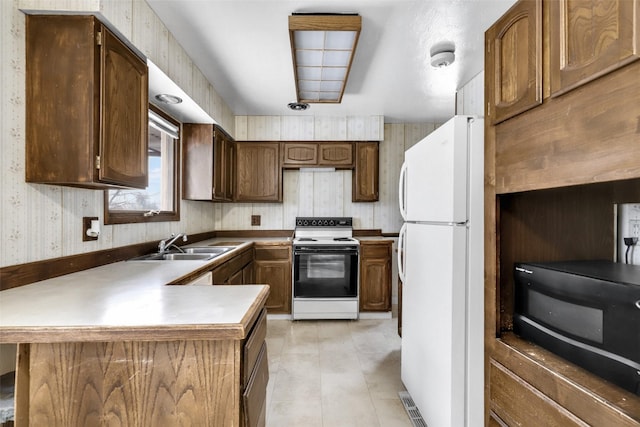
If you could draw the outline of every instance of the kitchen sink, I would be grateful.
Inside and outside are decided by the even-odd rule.
[[[218,246],[214,247],[210,246],[204,247],[188,247],[180,248],[187,254],[212,254],[219,255],[224,253],[234,248],[233,246]]]
[[[130,259],[132,261],[166,261],[189,260],[197,260],[208,261],[234,248],[235,247],[187,247],[181,249],[185,252],[181,252],[153,253]]]

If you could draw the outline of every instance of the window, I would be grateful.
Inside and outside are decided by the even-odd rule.
[[[149,112],[148,147],[148,186],[145,190],[113,189],[105,190],[105,224],[168,221],[179,221],[179,215],[179,128],[179,123],[151,105]]]

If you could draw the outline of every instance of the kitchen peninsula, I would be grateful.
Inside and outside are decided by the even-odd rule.
[[[265,338],[266,316],[263,309],[270,289],[264,285],[226,286],[172,286],[213,263],[200,261],[159,262],[125,261],[79,272],[4,291],[0,301],[0,343],[19,343],[16,377],[16,405],[15,420],[18,425],[76,426],[89,425],[185,425],[250,426],[264,424],[266,387],[268,373]]]

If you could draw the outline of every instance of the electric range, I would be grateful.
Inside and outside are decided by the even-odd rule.
[[[292,316],[294,320],[301,319],[358,319],[359,265],[359,242],[353,238],[353,220],[349,217],[297,217],[293,245]]]

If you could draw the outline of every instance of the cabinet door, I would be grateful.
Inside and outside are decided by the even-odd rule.
[[[212,195],[214,200],[225,200],[226,196],[226,188],[225,171],[227,164],[225,155],[227,150],[227,138],[220,132],[214,129],[213,150],[213,182]]]
[[[353,164],[353,144],[349,143],[321,143],[319,146],[319,155],[318,164],[322,166],[345,167],[351,167]]]
[[[266,403],[267,385],[269,378],[267,352],[266,343],[263,343],[256,365],[248,384],[242,395],[242,402],[244,427],[264,427],[266,424]]]
[[[312,166],[317,164],[318,160],[318,144],[314,143],[283,143],[283,167],[289,167]]]
[[[235,167],[235,142],[231,139],[226,139],[225,146],[225,152],[224,159],[225,163],[224,174],[225,201],[232,201],[234,193]]]
[[[364,142],[356,144],[356,159],[355,168],[353,172],[352,187],[352,202],[373,202],[378,201],[379,195],[379,150],[377,142]]]
[[[292,268],[291,259],[291,246],[264,246],[255,248],[255,258],[254,262],[255,270],[255,284],[268,284],[270,287],[270,293],[265,305],[270,313],[291,314],[291,308]]]
[[[101,107],[99,179],[104,182],[143,189],[148,186],[148,73],[146,64],[105,27],[101,25]]]
[[[219,126],[214,126],[214,137],[213,142],[214,146],[213,159],[214,163],[213,168],[213,201],[231,201],[233,197],[232,187],[234,166],[233,168],[234,154],[233,141],[231,137],[224,132]]]
[[[236,144],[236,188],[235,200],[239,202],[282,202],[281,172],[279,150],[279,143],[263,142],[242,142]]]
[[[487,114],[493,124],[498,123],[534,107],[542,103],[542,0],[521,0],[505,13],[485,34],[486,44],[485,56],[486,78],[488,84],[486,88]]]
[[[255,282],[255,268],[253,262],[251,262],[244,267],[242,271],[243,280],[243,284],[254,284]]]
[[[225,284],[232,285],[242,285],[243,283],[243,270],[240,270],[236,272],[230,277],[229,278]]]
[[[186,200],[212,200],[213,192],[213,183],[212,179],[214,171],[213,160],[214,156],[213,135],[213,126],[205,124],[183,124],[182,144],[183,180],[183,193],[182,198]]]
[[[268,284],[270,287],[270,293],[265,305],[270,313],[274,313],[291,314],[291,290],[292,286],[291,271],[291,261],[268,261],[262,260],[260,261],[255,261],[255,280],[257,284]]]
[[[640,55],[640,3],[636,0],[605,0],[601,1],[585,0],[558,0],[550,2],[550,79],[552,95],[558,95],[575,88],[638,59]]]
[[[391,243],[385,242],[361,242],[361,249],[360,288],[360,311],[391,311]]]
[[[130,50],[97,20],[91,16],[69,15],[27,15],[25,31],[26,68],[25,73],[26,91],[25,180],[31,182],[64,185],[97,189],[117,187],[145,188],[147,184],[148,110],[148,79],[146,63]]]

